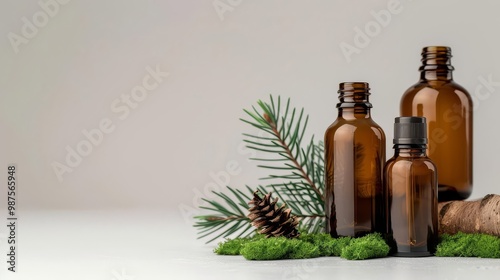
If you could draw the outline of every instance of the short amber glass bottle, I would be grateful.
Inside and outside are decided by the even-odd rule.
[[[335,237],[342,236],[350,236],[357,237],[375,231],[384,232],[386,223],[385,218],[385,206],[382,182],[382,171],[385,160],[385,135],[382,129],[372,120],[370,112],[372,106],[369,100],[369,83],[357,82],[340,83],[339,89],[338,118],[327,130],[325,134],[325,182],[326,186],[325,197],[326,231]]]
[[[387,204],[388,231],[389,242],[392,247],[392,253],[397,256],[415,257],[430,256],[435,252],[438,239],[437,184],[437,173],[435,165],[426,155],[426,143],[427,143],[425,118],[417,117],[402,117],[395,120],[394,131],[394,143],[395,155],[387,163],[384,169],[384,182]]]
[[[468,198],[472,192],[473,172],[472,164],[473,160],[473,128],[472,99],[468,92],[462,87],[454,82],[452,76],[453,67],[451,63],[451,48],[436,46],[423,48],[422,55],[422,65],[419,69],[421,73],[420,81],[408,89],[402,97],[400,107],[402,116],[421,116],[427,119],[427,128],[429,141],[427,153],[439,170],[439,201],[459,200]]]

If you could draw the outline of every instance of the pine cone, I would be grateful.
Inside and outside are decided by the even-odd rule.
[[[254,192],[254,198],[247,204],[253,205],[249,210],[248,218],[251,220],[252,225],[256,227],[259,233],[264,234],[268,237],[274,237],[283,236],[290,238],[298,237],[299,233],[296,227],[299,222],[299,218],[291,214],[291,209],[287,208],[285,204],[280,207],[277,206],[278,197],[271,201],[271,192],[267,194],[262,199],[258,194],[259,191]]]

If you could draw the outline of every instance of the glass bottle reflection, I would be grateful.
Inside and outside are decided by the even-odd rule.
[[[376,231],[383,232],[385,228],[385,212],[382,182],[382,170],[385,159],[385,135],[382,129],[371,118],[370,110],[372,106],[369,100],[369,83],[355,82],[353,83],[340,83],[339,90],[338,117],[325,133],[325,182],[326,186],[325,195],[325,212],[327,219],[326,229],[333,237],[344,236],[359,236]]]
[[[473,174],[472,164],[473,156],[473,116],[472,112],[473,106],[471,97],[465,89],[453,81],[452,72],[454,68],[451,64],[451,51],[450,47],[433,46],[422,49],[422,61],[420,81],[408,89],[402,97],[400,106],[401,116],[419,116],[427,118],[427,132],[429,140],[427,154],[436,165],[439,171],[439,201],[455,200],[468,198],[472,192]]]
[[[426,155],[426,146],[427,140],[425,122],[425,118],[409,117],[396,118],[394,142],[395,155],[387,163],[384,169],[384,184],[386,188],[387,211],[389,235],[389,241],[393,248],[393,254],[397,256],[431,256],[435,251],[438,238],[437,187],[437,172],[436,167]]]

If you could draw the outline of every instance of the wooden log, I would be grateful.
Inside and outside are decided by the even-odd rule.
[[[481,233],[500,236],[500,195],[492,194],[488,194],[482,199],[474,201],[457,201],[443,202],[438,204],[439,218],[439,230],[440,234],[446,233],[449,234],[454,234],[458,232],[471,233]]]

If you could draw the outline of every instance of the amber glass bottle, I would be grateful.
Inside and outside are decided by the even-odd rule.
[[[427,153],[439,170],[439,201],[458,200],[468,198],[472,191],[472,179],[473,175],[472,162],[473,158],[472,151],[473,139],[472,100],[468,92],[453,81],[452,75],[453,67],[451,63],[451,49],[447,47],[424,47],[422,53],[422,61],[420,81],[408,89],[402,97],[400,107],[402,116],[422,116],[427,118],[427,129],[429,141]]]
[[[326,186],[325,195],[325,213],[327,218],[326,229],[333,237],[344,236],[350,236],[357,237],[375,231],[383,232],[386,226],[385,215],[385,206],[382,181],[382,172],[385,159],[385,135],[383,131],[372,119],[370,113],[371,103],[369,103],[369,83],[357,82],[340,83],[338,110],[338,118],[327,130],[325,134],[325,182]]]
[[[427,143],[425,118],[417,117],[402,117],[395,120],[394,131],[394,143],[395,155],[387,163],[384,169],[384,182],[387,204],[387,212],[389,235],[394,255],[411,257],[430,256],[435,252],[438,239],[437,184],[437,173],[435,165],[426,155],[426,143]]]

